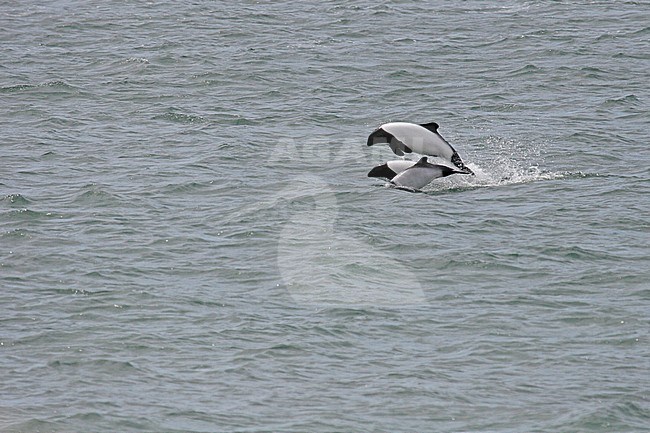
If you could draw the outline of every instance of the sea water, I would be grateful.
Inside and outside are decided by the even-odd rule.
[[[650,431],[650,151],[650,4],[636,1],[323,1],[162,2],[62,0],[0,3],[0,308],[0,431],[349,432],[453,432]],[[366,147],[366,138],[377,126],[388,121],[434,122],[477,176],[452,176],[432,182],[421,194],[400,191],[366,175],[371,168],[395,157],[387,146]]]

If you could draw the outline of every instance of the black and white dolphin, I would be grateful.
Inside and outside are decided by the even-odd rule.
[[[367,145],[371,146],[375,144],[388,144],[395,154],[402,156],[406,153],[416,153],[435,157],[439,157],[449,161],[465,173],[470,174],[475,174],[463,162],[456,150],[437,132],[439,125],[434,122],[420,125],[406,122],[391,122],[382,125],[373,132],[368,138]]]
[[[466,171],[462,171],[444,165],[432,164],[427,161],[427,156],[421,158],[418,162],[403,171],[392,178],[391,183],[397,186],[415,190],[421,189],[435,179],[448,176],[454,174],[470,174]]]

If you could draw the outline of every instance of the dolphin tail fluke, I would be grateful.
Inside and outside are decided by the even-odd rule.
[[[475,173],[465,165],[460,157],[457,152],[454,152],[454,153],[451,158],[451,162],[463,172],[461,173],[475,175]]]

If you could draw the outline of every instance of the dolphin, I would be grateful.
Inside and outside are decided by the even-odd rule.
[[[475,174],[463,162],[456,150],[437,132],[439,125],[434,122],[420,125],[412,123],[402,122],[391,122],[382,125],[370,134],[367,141],[367,145],[371,146],[375,144],[388,144],[395,154],[402,156],[406,153],[414,153],[442,158],[450,162],[467,174]]]
[[[459,170],[448,166],[429,163],[426,156],[425,156],[412,166],[403,171],[392,178],[391,183],[399,187],[407,188],[413,190],[418,190],[425,186],[435,179],[455,174],[469,174],[468,172]]]

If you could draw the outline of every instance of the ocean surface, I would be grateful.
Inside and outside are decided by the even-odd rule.
[[[646,1],[208,1],[63,0],[38,2],[0,1],[0,432],[648,432],[650,426],[650,3]],[[434,122],[477,176],[452,176],[434,181],[420,193],[403,192],[367,175],[371,167],[396,158],[387,146],[366,146],[367,137],[377,126],[388,121]]]

